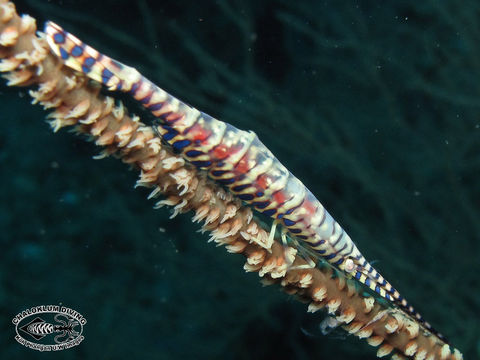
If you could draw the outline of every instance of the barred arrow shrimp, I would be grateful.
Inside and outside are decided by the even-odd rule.
[[[48,44],[65,65],[104,85],[110,90],[128,93],[158,119],[160,124],[157,128],[163,139],[168,143],[188,161],[200,169],[205,170],[210,178],[225,186],[236,196],[260,212],[274,220],[271,234],[275,233],[275,226],[280,225],[283,231],[305,248],[317,258],[321,258],[340,271],[364,284],[385,299],[419,321],[427,329],[445,341],[444,337],[433,329],[393,286],[376,271],[360,252],[350,237],[309,190],[263,145],[254,132],[240,130],[229,124],[218,120],[182,102],[154,84],[143,76],[135,69],[125,65],[100,53],[54,23],[48,22],[45,28]]]

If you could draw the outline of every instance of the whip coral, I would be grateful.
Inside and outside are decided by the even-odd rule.
[[[66,68],[50,53],[42,35],[37,37],[35,20],[28,16],[19,17],[12,2],[0,0],[0,67],[9,86],[34,86],[30,93],[34,102],[52,110],[48,116],[53,131],[70,126],[78,133],[87,135],[89,139],[102,148],[101,156],[113,155],[126,164],[131,164],[141,172],[136,185],[153,189],[150,198],[163,197],[157,201],[156,207],[168,206],[173,208],[173,214],[192,212],[193,220],[202,224],[202,230],[209,233],[211,241],[224,246],[228,252],[242,254],[246,260],[244,269],[249,272],[257,272],[265,283],[279,284],[288,294],[294,294],[301,300],[309,302],[308,311],[313,312],[322,309],[349,333],[354,335],[377,348],[377,357],[392,355],[393,359],[411,358],[418,359],[462,359],[461,353],[424,329],[411,318],[368,295],[351,280],[343,277],[327,266],[311,269],[295,269],[297,265],[305,265],[305,261],[293,247],[286,250],[277,240],[272,241],[250,209],[187,163],[165,146],[152,128],[144,123],[136,116],[129,116],[126,108],[112,98],[101,95],[99,86],[91,83],[84,77]]]

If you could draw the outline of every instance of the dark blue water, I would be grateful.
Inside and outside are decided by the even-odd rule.
[[[28,12],[40,22],[52,19],[99,50],[138,69],[168,91],[205,112],[244,129],[253,129],[278,158],[313,191],[356,242],[359,248],[411,303],[469,359],[478,358],[480,350],[479,314],[480,192],[478,184],[480,139],[480,6],[476,1],[419,3],[415,1],[385,4],[374,1],[304,1],[42,1],[16,1],[19,12]],[[144,190],[133,190],[137,174],[114,159],[92,161],[99,150],[65,130],[52,134],[39,107],[31,106],[27,91],[2,87],[0,125],[0,315],[1,323],[0,352],[2,359],[38,358],[87,359],[372,359],[376,350],[341,332],[323,336],[317,328],[324,315],[306,313],[306,306],[271,287],[262,288],[256,274],[244,274],[242,258],[206,242],[187,214],[169,221],[169,210],[153,210]],[[20,311],[33,305],[63,303],[87,317],[84,342],[71,350],[44,355],[16,344],[11,319]]]

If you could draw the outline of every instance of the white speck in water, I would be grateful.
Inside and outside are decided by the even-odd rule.
[[[421,195],[420,191],[414,191],[414,196],[420,196]]]
[[[449,145],[449,142],[446,138],[445,143],[447,145]]]
[[[158,230],[159,232],[164,233],[166,232],[166,229],[162,227],[159,227]]]

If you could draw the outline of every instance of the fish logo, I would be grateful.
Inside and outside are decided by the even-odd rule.
[[[29,348],[40,351],[55,351],[64,350],[78,345],[84,340],[83,332],[84,326],[87,322],[85,318],[78,312],[65,306],[53,305],[41,305],[32,307],[21,312],[12,319],[16,332],[15,340],[21,344]]]

